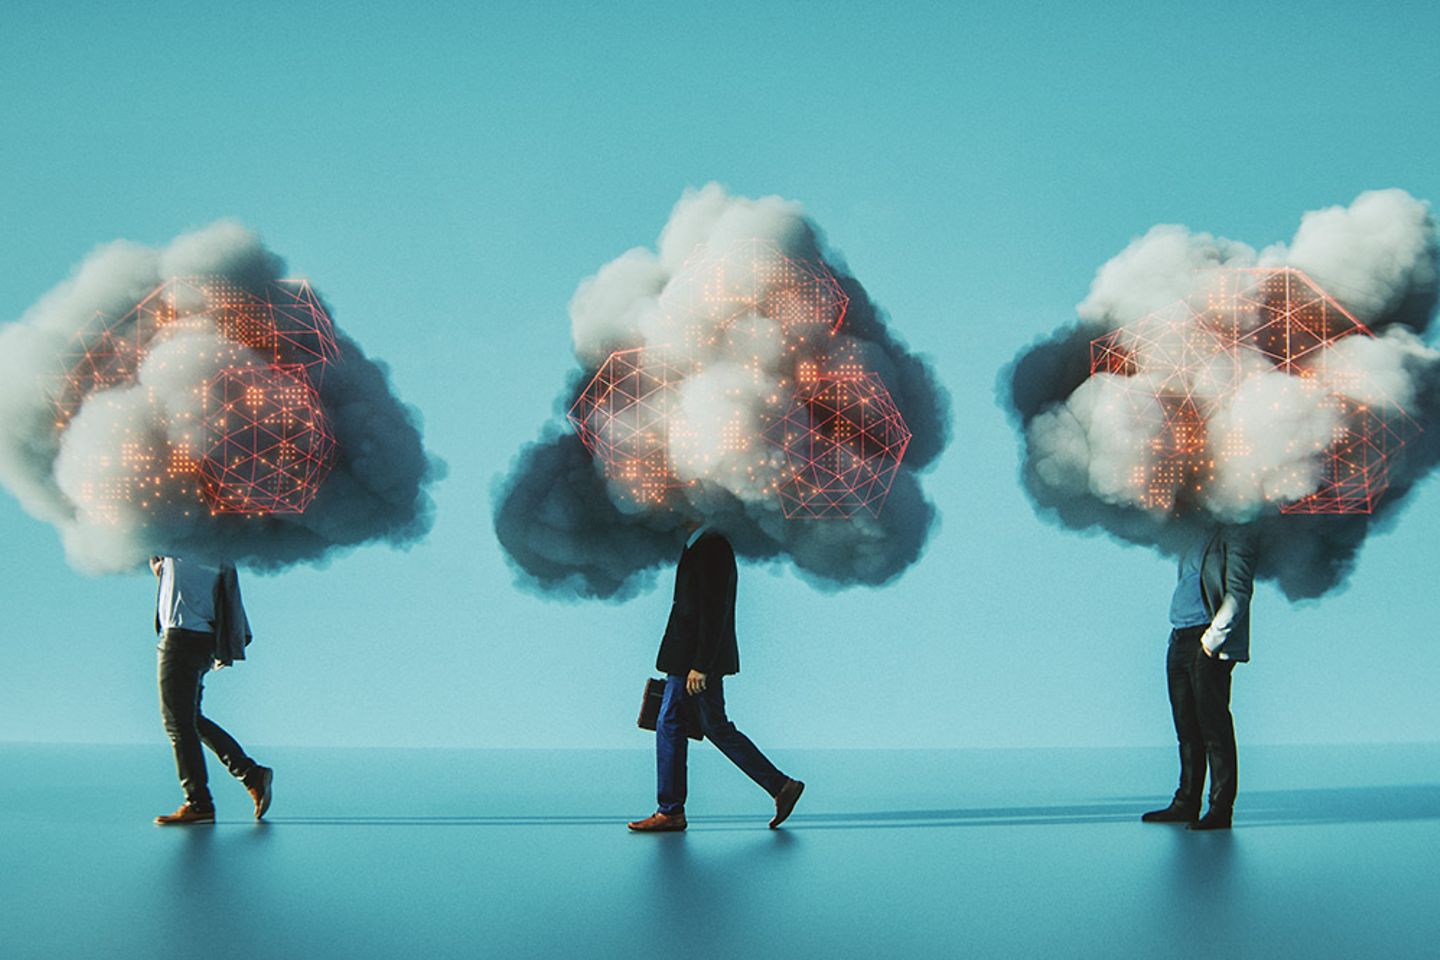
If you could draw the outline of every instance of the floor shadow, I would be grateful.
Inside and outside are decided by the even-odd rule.
[[[617,814],[612,816],[572,815],[536,816],[532,815],[510,816],[463,815],[441,816],[381,816],[267,817],[266,822],[272,825],[343,826],[460,826],[485,827],[564,826],[621,825],[636,818],[633,812],[629,815]]]
[[[1398,822],[1411,821],[1440,820],[1440,784],[1318,788],[1272,791],[1242,792],[1237,804],[1237,820],[1249,824],[1281,825]]]
[[[1354,787],[1242,792],[1237,808],[1236,827],[1440,820],[1440,784]],[[1164,798],[1134,798],[1100,802],[1042,805],[803,813],[793,815],[787,829],[883,829],[1041,825],[1050,826],[1133,821],[1147,808],[1163,804]],[[314,826],[547,827],[620,825],[632,817],[619,813],[612,815],[489,816],[485,815],[271,817],[267,822],[274,825]],[[691,830],[767,829],[764,814],[699,816],[691,820]]]
[[[837,829],[955,826],[987,826],[1013,824],[1067,824],[1129,820],[1137,814],[1131,804],[1089,804],[1027,807],[875,811],[838,813],[794,814],[786,828]],[[571,815],[539,816],[454,816],[271,817],[268,822],[275,825],[343,826],[470,826],[474,827],[585,826],[622,824],[630,817]],[[711,815],[693,818],[690,823],[691,830],[769,828],[765,814]]]

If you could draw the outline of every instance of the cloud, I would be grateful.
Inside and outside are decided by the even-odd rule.
[[[558,596],[624,598],[649,583],[658,567],[674,560],[685,539],[684,521],[699,518],[723,528],[742,557],[788,562],[821,587],[887,583],[919,558],[938,517],[918,478],[935,463],[950,437],[949,398],[928,361],[907,349],[860,283],[822,243],[818,229],[797,203],[777,197],[745,198],[712,184],[681,196],[653,249],[628,250],[580,283],[569,307],[575,363],[556,402],[556,418],[496,482],[494,529],[524,584]],[[846,418],[867,419],[867,439],[840,446],[873,466],[856,474],[879,478],[844,507],[848,518],[789,519],[782,489],[794,491],[795,446],[775,431],[813,432],[818,393],[852,403]],[[624,398],[620,406],[608,393],[592,439],[600,449],[623,445],[632,477],[610,472],[560,420],[576,403],[599,370]],[[796,398],[808,388],[809,406]]]
[[[160,250],[122,241],[100,247],[16,321],[0,328],[0,481],[31,514],[58,527],[72,565],[96,573],[129,570],[153,554],[178,554],[267,568],[323,559],[334,551],[377,540],[404,547],[422,537],[432,524],[433,504],[427,489],[445,470],[422,446],[419,415],[395,396],[384,367],[330,322],[330,310],[309,285],[283,279],[284,262],[245,227],[226,220],[178,237]],[[231,447],[223,447],[217,382],[247,384],[254,421],[231,435]],[[226,486],[207,478],[232,476],[222,458],[266,444],[257,461],[277,467],[273,478]],[[238,500],[242,493],[259,493],[259,507]],[[309,455],[308,473],[288,465]],[[295,318],[320,317],[308,329]]]
[[[1071,529],[1097,530],[1172,554],[1197,524],[1248,523],[1255,527],[1266,557],[1260,571],[1293,599],[1317,597],[1343,584],[1367,535],[1394,522],[1410,490],[1440,462],[1440,354],[1425,342],[1437,304],[1437,236],[1428,206],[1399,189],[1363,193],[1351,205],[1307,213],[1291,241],[1262,249],[1172,225],[1155,226],[1101,267],[1073,322],[1022,351],[1001,377],[1000,391],[1023,442],[1022,479],[1040,514]]]

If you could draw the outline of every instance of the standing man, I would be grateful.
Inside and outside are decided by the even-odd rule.
[[[656,728],[658,811],[649,817],[627,824],[631,830],[642,832],[682,831],[687,827],[684,809],[687,792],[687,744],[685,709],[697,712],[703,734],[729,759],[774,799],[776,811],[768,826],[775,829],[790,815],[805,786],[781,773],[725,715],[722,677],[740,671],[734,618],[738,567],[729,541],[717,531],[695,524],[678,564],[672,608],[657,659],[657,668],[667,676]]]
[[[155,626],[160,638],[158,649],[158,684],[163,724],[173,747],[185,802],[173,813],[154,818],[160,825],[214,823],[215,808],[208,786],[202,743],[215,753],[233,776],[242,781],[254,802],[255,818],[262,818],[271,803],[272,769],[256,764],[230,735],[200,712],[204,674],[242,660],[251,636],[234,566],[215,567],[177,557],[152,557],[149,565],[159,580]]]
[[[1143,814],[1144,822],[1185,822],[1191,830],[1230,829],[1237,786],[1237,750],[1229,701],[1234,664],[1249,660],[1250,610],[1256,560],[1253,535],[1243,528],[1223,526],[1200,533],[1179,560],[1177,583],[1170,607],[1171,631],[1166,661],[1169,697],[1179,746],[1180,782],[1170,806]],[[1199,814],[1208,761],[1210,779],[1209,809],[1203,818]]]

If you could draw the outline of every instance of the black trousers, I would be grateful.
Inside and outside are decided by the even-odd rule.
[[[1180,780],[1174,799],[1177,805],[1198,812],[1208,764],[1210,779],[1210,809],[1233,810],[1237,787],[1237,749],[1230,706],[1231,676],[1235,662],[1211,657],[1204,653],[1200,640],[1206,628],[1201,626],[1172,631],[1166,661],[1169,696],[1179,748]]]
[[[206,809],[213,808],[202,745],[208,746],[236,778],[243,779],[256,764],[229,734],[201,713],[203,678],[213,665],[215,642],[214,634],[168,628],[162,634],[159,645],[157,674],[162,720],[175,754],[177,771],[187,802]]]

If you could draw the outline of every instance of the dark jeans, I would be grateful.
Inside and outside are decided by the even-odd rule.
[[[1174,798],[1176,805],[1198,812],[1208,763],[1210,778],[1210,809],[1232,810],[1237,788],[1237,751],[1232,717],[1229,709],[1231,677],[1235,662],[1208,657],[1201,648],[1200,639],[1206,628],[1202,626],[1172,631],[1166,661],[1169,696],[1179,746],[1180,782]]]
[[[688,744],[684,711],[687,700],[698,713],[702,732],[738,768],[774,797],[788,780],[727,717],[725,711],[722,679],[717,676],[708,679],[705,691],[692,697],[686,693],[686,676],[668,674],[656,727],[658,805],[660,812],[668,814],[683,812],[687,791],[687,766]]]
[[[177,771],[187,802],[206,809],[214,807],[208,785],[202,742],[216,754],[233,776],[241,780],[256,764],[231,736],[201,713],[203,678],[213,664],[215,641],[213,634],[167,628],[160,639],[157,672],[162,721],[175,753]]]

